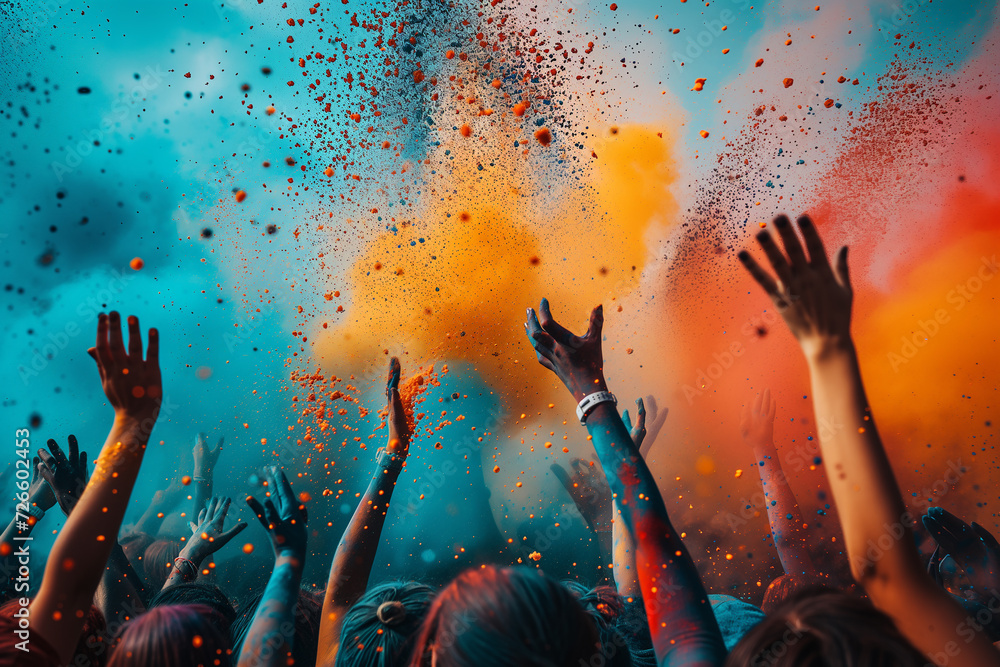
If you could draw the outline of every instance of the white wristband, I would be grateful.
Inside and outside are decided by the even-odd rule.
[[[609,392],[605,391],[600,391],[584,397],[577,406],[576,414],[581,424],[585,424],[587,415],[597,405],[604,402],[611,402],[617,405],[617,400],[615,396]]]

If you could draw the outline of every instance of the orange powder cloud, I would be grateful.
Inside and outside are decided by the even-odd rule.
[[[597,146],[598,157],[583,170],[582,186],[571,191],[560,178],[547,179],[543,152],[556,149],[537,147],[513,164],[494,146],[487,145],[507,182],[480,181],[477,165],[487,162],[481,152],[461,154],[446,174],[442,192],[458,191],[447,200],[428,207],[416,220],[395,222],[396,232],[384,232],[374,238],[350,270],[347,281],[350,300],[344,325],[314,331],[317,358],[330,370],[381,368],[386,354],[398,354],[408,366],[437,359],[470,361],[512,409],[527,410],[554,395],[551,374],[538,366],[523,331],[525,308],[548,296],[555,311],[570,329],[582,329],[592,307],[603,301],[610,311],[614,299],[635,289],[648,258],[647,235],[667,228],[677,209],[667,189],[677,177],[671,156],[672,141],[652,127],[629,126],[620,128]]]

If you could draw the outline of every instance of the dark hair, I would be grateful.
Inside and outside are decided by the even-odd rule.
[[[903,637],[890,618],[876,609],[867,601],[831,589],[813,588],[800,591],[787,600],[742,638],[730,654],[726,663],[727,667],[840,667],[847,665],[854,667],[881,667],[888,664],[897,667],[924,667],[928,660]]]
[[[211,619],[217,612],[205,605],[172,605],[153,608],[125,625],[120,635],[120,641],[108,663],[108,667],[228,667],[231,663],[231,648],[227,637],[216,629],[220,621]]]
[[[513,665],[559,667],[577,667],[581,661],[587,663],[600,652],[600,640],[593,616],[586,611],[567,588],[539,571],[522,567],[501,569],[491,566],[467,570],[458,576],[439,593],[428,612],[414,648],[411,667],[429,665],[432,658],[438,667],[485,667]]]
[[[600,585],[590,588],[575,580],[563,580],[563,585],[576,597],[579,602],[594,618],[599,635],[602,655],[604,660],[599,663],[611,667],[630,667],[633,663],[631,648],[625,634],[618,627],[619,620],[624,620],[625,603],[622,597],[612,586]]]
[[[144,550],[142,560],[142,571],[148,590],[157,591],[162,589],[174,566],[174,560],[179,554],[182,546],[178,541],[161,539],[153,542]]]
[[[158,592],[149,602],[148,609],[160,606],[179,605],[204,605],[212,608],[215,613],[212,620],[217,623],[218,630],[224,635],[228,635],[232,624],[236,618],[237,614],[231,603],[217,585],[198,582],[186,582],[169,587]]]
[[[323,600],[322,592],[300,589],[295,607],[294,628],[294,637],[292,643],[292,657],[296,665],[316,665]],[[230,632],[234,653],[239,654],[256,612],[266,589],[262,589],[241,601],[237,611],[237,616],[231,625]]]
[[[341,630],[339,650],[336,659],[336,667],[360,667],[367,666],[388,667],[407,664],[410,657],[414,639],[436,593],[430,586],[415,582],[393,581],[382,583],[370,589],[345,614]]]

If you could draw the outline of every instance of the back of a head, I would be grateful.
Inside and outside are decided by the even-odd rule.
[[[147,586],[151,590],[158,591],[162,589],[173,568],[175,558],[180,554],[181,544],[177,541],[160,539],[155,541],[148,546],[143,553],[142,562],[142,570]]]
[[[212,584],[197,582],[184,582],[159,591],[149,602],[148,609],[162,606],[185,605],[204,605],[212,608],[215,613],[212,617],[222,635],[228,635],[231,626],[236,617],[236,612],[232,605],[218,586]]]
[[[213,621],[212,616],[217,614],[212,608],[204,605],[175,605],[155,607],[126,624],[120,635],[121,641],[115,649],[108,663],[108,667],[228,667],[231,663],[231,650],[228,638],[217,630],[218,621]]]
[[[593,618],[566,587],[536,570],[525,568],[497,568],[488,566],[468,570],[458,576],[439,593],[428,612],[414,649],[411,667],[430,665],[432,660],[437,667],[485,667],[513,665],[559,667],[577,667],[580,663],[589,664],[592,658],[602,658],[597,627]]]
[[[294,639],[292,643],[292,657],[297,665],[312,665],[316,663],[323,600],[321,592],[300,589],[295,607],[294,624]],[[265,591],[262,589],[240,601],[236,617],[230,627],[230,636],[234,653],[238,655],[241,650]]]
[[[131,564],[138,574],[143,575],[143,558],[145,551],[149,545],[156,541],[154,536],[141,532],[130,532],[119,537],[119,543]]]
[[[902,636],[890,618],[876,609],[868,601],[828,589],[814,588],[801,591],[789,598],[748,633],[731,652],[726,663],[727,667],[924,667],[928,660]]]
[[[336,667],[361,667],[366,666],[389,667],[407,664],[410,658],[414,640],[434,596],[434,589],[417,582],[386,582],[372,588],[346,613],[341,629],[340,646],[336,660]]]

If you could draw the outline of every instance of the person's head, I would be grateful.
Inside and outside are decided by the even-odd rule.
[[[437,667],[491,667],[495,665],[536,665],[576,667],[582,662],[587,663],[600,651],[600,640],[594,619],[565,586],[534,569],[485,567],[468,570],[458,576],[439,593],[429,609],[414,648],[411,667],[422,667],[433,663]]]
[[[175,558],[179,555],[181,548],[181,543],[171,540],[156,540],[149,545],[143,553],[142,564],[143,575],[148,586],[152,590],[161,590],[172,570]]]
[[[611,586],[601,585],[590,588],[576,580],[566,580],[562,583],[594,618],[598,632],[603,660],[598,662],[609,667],[631,667],[633,661],[627,639],[617,626],[624,610],[625,604],[620,594]]]
[[[211,618],[217,613],[207,605],[174,605],[155,607],[135,618],[124,626],[120,635],[120,641],[111,656],[107,667],[228,667],[231,663],[231,649],[228,637],[218,631],[219,620]]]
[[[369,589],[350,609],[345,615],[341,629],[340,646],[336,660],[336,667],[360,667],[367,666],[388,667],[407,664],[410,657],[414,638],[434,597],[434,589],[417,582],[386,582]]]
[[[839,667],[845,665],[856,667],[880,667],[887,664],[896,667],[924,667],[928,660],[903,637],[889,617],[877,610],[867,601],[828,589],[814,588],[800,591],[788,599],[743,637],[730,654],[726,663],[727,667]]]
[[[217,629],[224,635],[228,635],[232,624],[237,615],[232,605],[217,585],[197,582],[188,582],[171,586],[158,592],[149,602],[148,609],[161,606],[182,605],[204,605],[212,608],[215,613],[211,619],[217,623]]]

